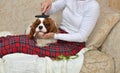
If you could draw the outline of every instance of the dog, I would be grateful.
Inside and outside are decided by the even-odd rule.
[[[26,35],[27,33],[30,39],[31,39],[35,38],[36,34],[40,32],[41,32],[45,34],[51,32],[57,33],[58,31],[58,29],[56,23],[54,22],[55,21],[50,18],[38,18],[35,20],[36,21],[32,23],[34,24],[30,24],[27,29],[26,31]],[[57,41],[54,39],[46,39],[36,38],[37,40],[37,46],[42,47],[47,46],[45,45],[49,45],[49,43],[53,43]]]

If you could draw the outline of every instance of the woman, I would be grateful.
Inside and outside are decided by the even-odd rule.
[[[61,40],[69,41],[74,42],[85,42],[93,29],[96,23],[97,19],[99,15],[99,6],[97,2],[95,1],[97,0],[59,0],[55,1],[52,5],[52,0],[48,0],[44,2],[41,5],[41,10],[43,13],[52,14],[58,11],[59,10],[63,10],[62,17],[62,21],[60,27],[63,30],[69,33],[70,34],[61,34],[49,33],[43,36],[40,35],[40,37],[45,38],[53,38]]]
[[[66,33],[49,33],[44,35],[38,34],[38,37],[45,38],[43,39],[49,38],[53,38],[58,40],[62,40],[62,42],[65,42],[63,43],[67,45],[64,46],[67,46],[68,48],[74,48],[71,46],[75,46],[77,45],[72,45],[70,46],[68,47],[68,43],[65,43],[66,41],[76,44],[82,45],[84,44],[83,43],[87,41],[88,37],[92,31],[95,25],[99,15],[99,4],[95,1],[97,0],[56,0],[53,4],[52,1],[54,0],[47,0],[41,3],[41,9],[42,13],[45,13],[51,15],[49,14],[54,14],[56,12],[60,10],[63,10],[62,15],[62,20],[61,24],[59,28],[60,28],[60,31],[68,32]],[[80,51],[83,47],[79,48],[78,49],[76,52],[75,49],[77,49],[77,48],[76,48],[71,51],[75,51],[75,54],[76,53]],[[61,47],[60,49],[62,50]],[[59,42],[58,44],[60,44]],[[78,47],[80,46],[77,46]]]
[[[6,45],[4,50],[3,43],[0,47],[0,55],[1,57],[5,55],[6,54],[18,52],[20,52],[28,54],[36,54],[43,57],[46,56],[53,57],[53,58],[57,57],[61,55],[69,56],[77,54],[84,46],[85,48],[85,42],[87,41],[88,37],[92,31],[95,25],[99,15],[99,5],[96,0],[57,0],[54,2],[51,0],[47,0],[41,3],[41,9],[42,13],[44,13],[49,14],[49,15],[54,13],[60,10],[62,10],[62,20],[61,24],[59,28],[60,28],[60,32],[58,33],[49,33],[42,35],[39,32],[36,36],[44,39],[53,38],[59,40],[55,43],[52,43],[48,46],[43,47],[39,47],[35,46],[35,42],[32,40],[31,40],[26,36],[16,36],[13,38],[12,36],[7,37],[8,39],[12,38],[12,42],[14,38],[14,41],[15,45],[12,43],[8,44],[11,46]],[[18,37],[21,39],[17,40],[16,40],[16,37]],[[6,38],[0,38],[3,40]],[[23,43],[24,40],[24,45]],[[7,40],[6,42],[8,42]],[[30,42],[27,42],[28,41]]]

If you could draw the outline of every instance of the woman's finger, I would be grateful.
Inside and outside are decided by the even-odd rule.
[[[49,6],[45,3],[44,2],[41,6],[41,11],[44,13],[48,7]]]
[[[48,6],[45,12],[49,11],[51,7],[51,6],[52,5]]]
[[[43,1],[45,2],[41,3],[41,9],[42,13],[44,13],[50,9],[52,4],[52,1]]]

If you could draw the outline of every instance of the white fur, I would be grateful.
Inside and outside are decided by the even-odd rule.
[[[9,35],[13,35],[13,34],[7,31],[4,31],[0,32],[0,37],[5,37]]]
[[[37,39],[37,46],[43,47],[49,45],[51,43],[55,43],[57,41],[54,39]]]
[[[31,25],[28,25],[27,29],[25,30],[25,34],[29,34],[31,29],[31,27],[29,27],[33,24],[29,24]]]
[[[43,23],[44,19],[45,18],[39,18],[39,19],[41,22],[36,29],[36,32],[40,31],[43,32],[47,32],[47,30],[44,25]],[[30,33],[31,25],[33,24],[30,24],[27,28],[25,34],[29,34]],[[40,26],[44,27],[40,30],[39,31],[39,26]]]
[[[47,30],[44,25],[43,22],[45,18],[39,18],[39,19],[41,22],[36,29],[36,32],[40,31],[43,32],[47,32]],[[40,30],[39,29],[40,26],[44,27]]]

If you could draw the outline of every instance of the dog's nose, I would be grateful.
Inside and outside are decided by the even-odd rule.
[[[40,31],[43,27],[44,26],[39,26]]]

